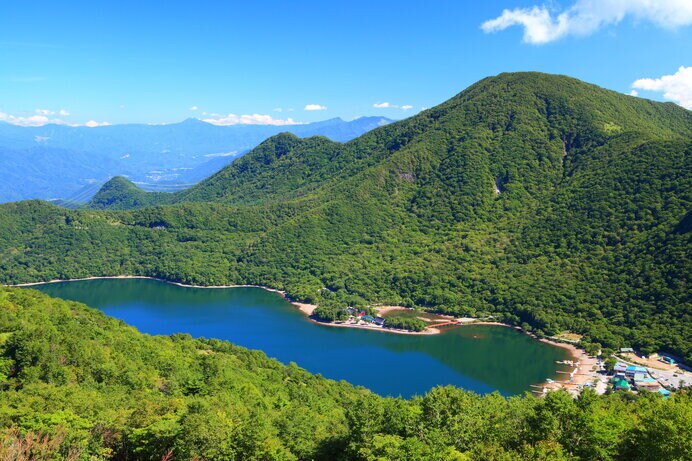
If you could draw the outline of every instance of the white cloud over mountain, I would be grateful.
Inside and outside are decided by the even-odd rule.
[[[412,109],[414,107],[411,105],[400,105],[392,104],[388,102],[383,102],[379,103],[374,103],[371,107],[378,108],[388,108],[401,109],[405,111],[408,110]]]
[[[516,25],[524,27],[523,41],[533,44],[544,44],[568,36],[586,36],[608,25],[617,24],[627,17],[637,21],[650,22],[661,27],[671,29],[692,24],[692,1],[688,0],[579,0],[568,9],[561,12],[546,6],[536,6],[525,8],[506,9],[496,18],[485,22],[480,26],[484,32],[489,33],[500,31]]]
[[[327,110],[327,107],[319,104],[307,104],[304,108],[304,110],[309,111]]]
[[[294,125],[298,125],[303,123],[294,121],[292,118],[282,119],[275,119],[270,115],[257,114],[247,115],[237,115],[232,113],[227,115],[219,116],[216,118],[209,118],[203,119],[203,121],[211,124],[224,126],[241,124],[250,125],[273,125],[277,126]]]
[[[44,115],[20,116],[16,116],[1,112],[0,113],[0,121],[6,122],[14,125],[25,126],[40,126],[52,123],[60,124],[64,123],[61,119],[52,119]]]
[[[107,126],[112,125],[108,122],[99,122],[92,120],[91,120],[87,122],[83,125],[92,128],[102,126]],[[81,126],[79,125],[72,125],[75,126]]]
[[[692,66],[689,67],[681,66],[675,74],[662,76],[658,78],[645,78],[639,79],[632,83],[633,92],[638,94],[635,90],[641,90],[659,92],[663,92],[663,98],[674,102],[688,109],[692,109]]]

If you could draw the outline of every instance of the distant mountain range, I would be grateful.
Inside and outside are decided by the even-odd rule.
[[[125,176],[146,190],[173,191],[193,184],[219,170],[269,137],[282,132],[290,132],[300,137],[323,136],[335,141],[345,142],[377,127],[389,124],[392,120],[382,117],[363,117],[350,121],[337,118],[308,124],[283,126],[257,125],[216,126],[196,119],[188,119],[179,123],[164,125],[127,124],[91,128],[60,125],[47,125],[39,127],[22,127],[0,122],[0,178],[4,186],[0,191],[0,202],[37,198],[85,202],[110,178],[117,175]]]

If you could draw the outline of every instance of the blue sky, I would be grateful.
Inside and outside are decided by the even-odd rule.
[[[192,117],[226,123],[260,123],[309,122],[339,116],[346,119],[367,115],[383,115],[397,120],[444,101],[479,79],[505,71],[538,71],[570,75],[627,94],[635,87],[640,96],[692,105],[692,0],[574,0],[545,2],[518,0],[474,2],[457,0],[397,1],[194,1],[0,1],[0,120],[18,124],[37,124],[53,121],[70,124],[103,123],[169,123]]]

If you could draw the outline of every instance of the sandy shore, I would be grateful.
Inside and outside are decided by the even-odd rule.
[[[598,371],[593,369],[597,364],[597,359],[588,355],[585,351],[571,344],[557,342],[545,339],[540,339],[541,342],[567,350],[570,354],[574,363],[580,363],[572,370],[571,381],[570,380],[570,374],[565,373],[561,374],[562,378],[556,381],[550,389],[555,389],[564,388],[574,395],[579,394],[579,388],[583,386],[587,383],[599,380],[599,376]]]
[[[317,324],[332,327],[352,328],[389,333],[409,335],[432,335],[441,333],[439,329],[429,327],[422,331],[413,331],[385,328],[373,325],[367,324],[337,323],[321,322],[312,318],[310,320]]]
[[[317,305],[304,303],[294,302],[290,302],[295,306],[302,312],[308,316],[311,316],[316,308],[317,308]]]
[[[385,328],[379,326],[368,324],[359,324],[343,322],[338,323],[324,322],[318,320],[312,317],[312,315],[317,306],[313,304],[302,303],[291,301],[289,301],[307,316],[309,320],[316,324],[333,327],[350,328],[364,329],[372,331],[377,331],[389,333],[415,335],[429,335],[441,333],[439,329],[431,328],[426,328],[425,330],[418,332]],[[390,312],[396,310],[404,310],[408,308],[397,306],[383,306],[378,309],[378,315],[384,315],[384,313]]]
[[[409,310],[408,308],[401,306],[392,306],[386,305],[388,306],[383,306],[375,307],[379,316],[383,316],[390,312],[394,311]]]
[[[521,328],[519,327],[506,324],[500,322],[484,321],[475,321],[471,322],[467,321],[468,322],[459,322],[460,326],[464,326],[485,325],[499,326],[521,330]]]

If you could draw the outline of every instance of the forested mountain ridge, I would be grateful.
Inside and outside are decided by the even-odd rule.
[[[165,202],[171,204],[117,212],[61,210],[36,201],[0,206],[0,245],[6,257],[0,263],[0,275],[5,283],[100,275],[137,274],[199,284],[253,283],[287,289],[292,296],[306,301],[388,302],[465,315],[489,314],[547,336],[566,329],[585,334],[584,342],[597,342],[609,347],[634,346],[649,350],[665,349],[691,360],[690,265],[690,234],[684,220],[691,208],[692,113],[679,107],[626,96],[566,77],[520,72],[484,79],[446,102],[409,119],[376,129],[343,145],[321,138],[299,139],[285,133],[269,139],[259,147],[195,187],[172,195],[149,195],[118,179],[94,201],[96,207],[134,208]]]
[[[207,459],[291,461],[300,459],[331,460],[472,461],[501,460],[684,460],[691,456],[692,405],[689,392],[682,391],[665,400],[653,392],[638,396],[622,393],[598,397],[588,389],[576,401],[566,391],[552,392],[541,400],[528,395],[506,399],[496,393],[482,396],[449,386],[435,388],[425,395],[408,400],[380,397],[362,388],[312,375],[294,364],[284,365],[266,355],[214,339],[193,339],[188,335],[150,336],[83,304],[51,298],[34,290],[0,287],[0,459],[51,459],[184,460]]]
[[[279,198],[291,198],[283,194],[266,193],[277,188],[276,183],[295,181],[291,189],[314,186],[337,178],[342,180],[405,149],[424,161],[425,147],[429,147],[435,157],[454,156],[454,149],[483,147],[486,151],[497,186],[514,181],[538,190],[541,180],[553,187],[557,175],[567,175],[580,150],[588,150],[613,138],[629,133],[660,139],[680,138],[687,139],[692,135],[690,112],[672,103],[663,104],[619,94],[567,77],[533,73],[501,74],[482,80],[448,101],[411,118],[376,129],[344,144],[318,137],[302,140],[289,133],[283,133],[267,140],[250,153],[194,187],[173,195],[168,201],[172,203],[183,201],[222,201],[233,204],[272,202]],[[512,147],[521,147],[524,151],[510,152]],[[416,148],[410,152],[409,143]],[[429,177],[424,170],[421,176]]]

